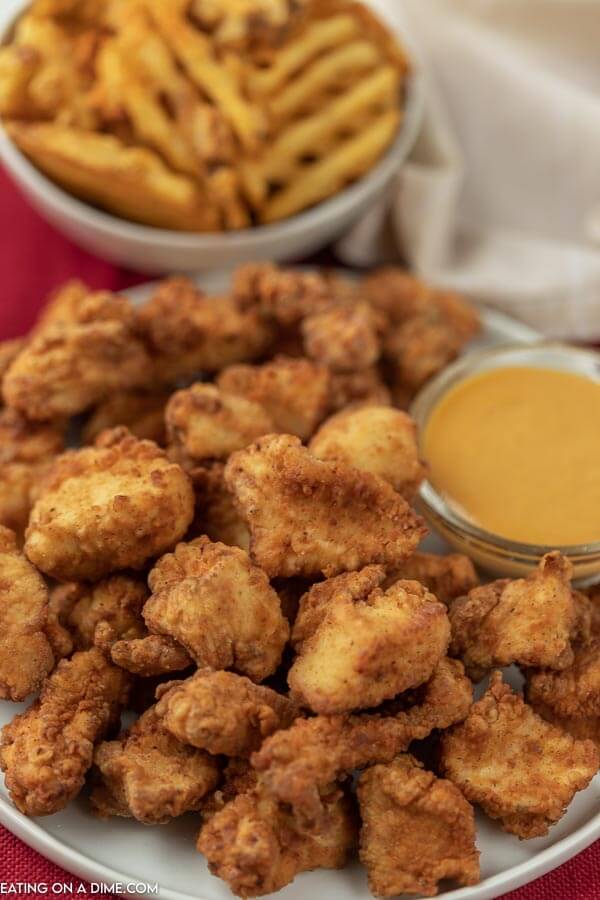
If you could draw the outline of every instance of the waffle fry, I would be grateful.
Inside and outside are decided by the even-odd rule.
[[[409,66],[399,46],[383,24],[362,3],[351,0],[36,0],[18,24],[11,44],[0,49],[0,113],[23,151],[44,172],[77,196],[123,217],[154,226],[195,231],[225,231],[276,222],[331,197],[368,172],[388,149],[402,121],[402,99]]]

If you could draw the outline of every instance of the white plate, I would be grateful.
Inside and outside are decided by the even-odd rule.
[[[21,815],[9,802],[4,784],[0,785],[0,822],[17,836],[46,857],[80,878],[109,885],[135,883],[158,884],[159,896],[165,900],[232,900],[226,884],[209,874],[204,859],[194,850],[195,836],[198,830],[198,817],[191,814],[162,827],[148,828],[130,820],[116,819],[104,822],[92,818],[83,797],[57,816],[30,820]],[[522,842],[504,833],[482,814],[477,817],[478,846],[481,851],[482,881],[479,885],[446,892],[443,897],[454,900],[488,900],[529,882],[551,870],[584,849],[600,836],[600,775],[587,790],[577,794],[567,813],[545,838]],[[307,896],[326,897],[330,900],[370,900],[365,874],[357,863],[340,872],[318,871],[301,875],[277,896],[282,900],[305,900]],[[475,345],[533,341],[538,336],[530,329],[496,312],[483,310],[484,333]],[[8,722],[22,707],[0,701],[0,726]],[[225,277],[216,275],[201,281],[209,290],[220,291],[226,287]],[[130,292],[135,303],[149,292],[147,286]],[[429,549],[440,551],[444,548],[438,538],[429,537]],[[10,872],[1,875],[10,878]]]

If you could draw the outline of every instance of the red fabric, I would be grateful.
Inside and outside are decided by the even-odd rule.
[[[32,324],[45,296],[62,281],[75,276],[80,277],[94,287],[119,290],[144,280],[143,276],[117,268],[83,251],[62,236],[33,211],[0,170],[0,271],[4,274],[0,296],[0,340],[25,333]],[[533,883],[505,896],[506,900],[600,900],[600,840],[590,848],[556,870]],[[0,826],[0,882],[72,883],[76,892],[81,882],[46,860]],[[92,896],[90,892],[73,895],[80,897]]]

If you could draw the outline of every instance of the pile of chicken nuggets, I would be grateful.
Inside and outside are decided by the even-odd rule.
[[[197,846],[213,872],[242,898],[280,890],[304,870],[342,867],[358,853],[374,895],[436,894],[441,880],[474,885],[480,876],[473,803],[519,839],[545,835],[600,766],[600,597],[572,589],[570,563],[557,552],[547,554],[527,578],[482,584],[466,556],[432,556],[417,549],[427,530],[411,504],[426,471],[406,406],[422,384],[454,358],[479,329],[478,316],[460,296],[433,288],[398,269],[379,270],[357,281],[261,263],[239,268],[227,296],[211,297],[182,277],[161,282],[142,306],[72,281],[54,293],[29,337],[0,346],[3,407],[0,411],[0,698],[17,702],[40,695],[2,731],[0,762],[12,800],[26,816],[49,816],[83,792],[95,815],[131,817],[154,826],[190,812],[198,817]],[[512,690],[499,669],[516,663],[524,675],[524,696]],[[475,702],[473,685],[489,675],[489,685]],[[78,449],[64,449],[75,429]]]

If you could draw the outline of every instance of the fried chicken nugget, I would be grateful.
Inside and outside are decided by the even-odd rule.
[[[138,441],[122,427],[103,433],[97,440],[95,446],[65,453],[55,461],[45,481],[43,490],[32,511],[26,534],[25,553],[41,571],[60,580],[95,580],[121,569],[141,567],[146,560],[165,551],[182,537],[193,519],[194,497],[190,481],[178,465],[170,463],[163,451],[150,441]]]
[[[441,763],[444,773],[458,786],[469,801],[479,804],[489,817],[500,820],[503,829],[524,839],[542,836],[561,818],[576,792],[587,787],[600,765],[600,754],[592,742],[574,740],[571,736],[541,719],[502,679],[502,672],[496,671],[492,676],[488,690],[478,702],[474,703],[466,720],[441,737]]]
[[[257,438],[274,430],[274,424],[265,410],[257,403],[219,388],[213,384],[197,383],[186,389],[175,392],[167,404],[165,418],[169,440],[175,449],[194,462],[225,459],[233,452],[245,447]]]
[[[409,501],[414,497],[426,473],[426,467],[419,457],[416,425],[407,413],[390,407],[371,405],[344,410],[331,417],[321,426],[308,445],[310,452],[319,459],[336,461],[379,476],[391,484],[393,488]]]
[[[20,701],[38,689],[54,665],[54,654],[45,633],[48,615],[48,590],[42,578],[17,547],[15,533],[0,525],[0,699]]]
[[[311,829],[299,822],[291,811],[273,797],[261,784],[241,793],[210,817],[199,834],[197,848],[207,859],[211,873],[225,881],[233,893],[241,897],[254,897],[272,893],[286,886],[301,872],[321,868],[337,869],[343,868],[356,845],[357,831],[355,810],[350,798],[334,785],[323,796],[323,813],[318,828]]]
[[[136,335],[134,311],[128,299],[104,292],[81,297],[77,321],[70,324],[62,323],[46,326],[29,342],[10,367],[4,378],[3,391],[6,404],[34,420],[47,420],[70,416],[84,411],[113,392],[143,385],[151,378],[151,361],[145,348]]]
[[[135,389],[120,391],[109,396],[96,407],[85,424],[82,433],[84,443],[92,444],[103,430],[125,425],[133,435],[142,440],[151,440],[163,447],[166,441],[166,434],[164,418],[166,404],[170,396],[169,391]]]
[[[193,665],[192,659],[183,647],[170,636],[150,634],[143,637],[116,641],[110,649],[112,660],[115,664],[131,673],[147,678],[182,671]]]
[[[150,631],[171,636],[181,643],[198,665],[218,669],[232,668],[259,683],[276,670],[289,635],[289,626],[282,614],[279,599],[264,572],[252,563],[246,553],[239,548],[212,542],[204,536],[186,544],[179,544],[173,552],[162,557],[151,571],[148,580],[152,594],[144,608],[144,618]]]
[[[353,372],[368,369],[379,360],[381,349],[376,320],[372,308],[367,303],[338,304],[305,318],[302,324],[302,331],[306,356],[328,367],[335,372]]]
[[[388,572],[387,578],[384,586],[388,587],[398,579],[419,581],[440,601],[448,606],[458,597],[463,596],[479,585],[479,580],[473,563],[470,558],[462,554],[454,553],[442,556],[435,554],[416,552],[401,564],[399,568]]]
[[[254,684],[248,678],[224,671],[201,670],[185,681],[170,683],[158,689],[160,700],[156,707],[157,714],[162,717],[164,725],[178,740],[217,755],[222,754],[232,757],[247,757],[261,746],[263,739],[281,728],[288,728],[299,713],[297,705],[287,697],[279,694],[269,688]]]
[[[260,750],[252,756],[251,761],[261,781],[275,797],[293,807],[297,815],[310,822],[318,821],[322,811],[320,791],[334,780],[373,763],[388,763],[401,752],[405,751],[413,740],[426,738],[434,729],[443,729],[466,718],[472,701],[472,687],[459,660],[443,659],[426,685],[396,700],[381,712],[354,715],[318,716],[307,719],[297,719],[291,727],[277,732],[265,740]]]
[[[360,371],[344,373],[331,373],[329,405],[329,412],[334,413],[342,410],[346,407],[355,404],[390,405],[392,401],[391,393],[383,378],[380,369],[375,366]]]
[[[142,616],[142,610],[149,593],[145,583],[135,578],[123,575],[115,575],[92,585],[77,585],[79,592],[78,598],[64,618],[65,624],[73,636],[78,649],[87,649],[95,645],[107,650],[117,641],[143,637],[147,632]]]
[[[231,456],[225,468],[225,480],[251,533],[251,556],[271,577],[322,574],[330,576],[372,563],[396,565],[413,551],[426,532],[423,522],[389,484],[376,476],[341,464],[318,460],[302,446],[299,439],[288,435],[269,435]]]
[[[83,593],[83,587],[80,583],[71,582],[54,586],[49,594],[47,622],[45,629],[46,635],[57,660],[70,656],[75,648],[75,638],[68,625],[68,618],[73,608]]]
[[[262,318],[272,321],[285,328],[299,325],[304,318],[322,311],[329,307],[336,298],[335,284],[319,273],[283,268],[271,263],[249,263],[238,268],[233,276],[232,297],[239,304],[240,308],[258,311]]]
[[[250,544],[250,535],[247,527],[236,507],[232,493],[227,487],[224,477],[224,463],[216,462],[208,466],[194,468],[192,475],[196,497],[196,513],[192,529],[197,536],[206,535],[213,541],[239,547],[248,553]]]
[[[121,709],[126,703],[129,679],[125,673],[107,661],[98,648],[76,653],[70,660],[62,660],[44,685],[39,699],[29,709],[3,728],[0,749],[0,766],[5,773],[5,781],[13,803],[25,816],[49,815],[64,809],[83,787],[85,776],[92,763],[94,745],[118,722]]]
[[[494,666],[506,666],[516,662],[520,665],[564,669],[573,663],[571,640],[577,626],[577,609],[570,583],[572,566],[557,550],[545,555],[534,572],[526,578],[512,581],[503,579],[473,589],[464,597],[458,598],[452,605],[449,612],[452,629],[451,653],[461,658],[473,680],[478,681]]]
[[[102,743],[95,749],[94,762],[100,774],[100,782],[93,791],[90,799],[94,813],[103,818],[114,816],[132,817],[146,825],[163,824],[187,812],[199,809],[206,794],[216,787],[219,777],[219,767],[216,760],[203,751],[184,745],[165,729],[153,706],[116,740]]]
[[[538,715],[547,722],[551,723],[578,740],[592,740],[600,753],[600,716],[560,716],[550,707],[530,697],[526,685],[525,690],[525,695],[527,702]]]
[[[192,376],[200,372],[215,372],[233,363],[251,361],[262,354],[272,340],[272,332],[253,311],[240,311],[234,301],[226,297],[207,297],[190,280],[180,277],[162,281],[153,296],[138,312],[138,327],[152,350],[157,374],[167,384],[181,377]]]
[[[24,348],[26,344],[26,338],[17,338],[0,341],[0,387],[1,387],[4,377],[13,362]]]
[[[427,681],[446,652],[450,639],[450,627],[445,607],[417,581],[398,581],[384,593],[379,586],[386,576],[382,567],[372,566],[359,572],[342,575],[315,585],[302,600],[293,633],[298,654],[287,677],[292,697],[315,712],[329,715],[377,706],[384,701]]]
[[[480,879],[479,854],[475,845],[475,821],[473,808],[451,781],[437,778],[410,755],[403,754],[387,765],[375,765],[361,774],[357,790],[362,825],[360,833],[360,858],[368,873],[370,890],[376,896],[394,896],[407,893],[428,896],[437,896],[440,880],[451,879],[462,885],[475,885]]]
[[[33,503],[33,494],[39,480],[43,477],[51,462],[64,448],[64,426],[60,423],[30,422],[18,411],[7,408],[0,410],[0,524],[10,528],[21,535],[25,529]]]
[[[267,412],[273,423],[272,431],[295,435],[304,441],[309,438],[326,415],[329,408],[331,377],[327,368],[305,359],[295,359],[278,354],[274,359],[259,366],[240,365],[228,367],[218,376],[217,383],[221,389],[260,404]]]
[[[534,706],[540,704],[549,708],[558,716],[568,718],[600,717],[600,637],[596,637],[589,645],[576,649],[572,665],[561,671],[555,671],[544,669],[537,671],[531,670],[527,671],[527,698]]]

